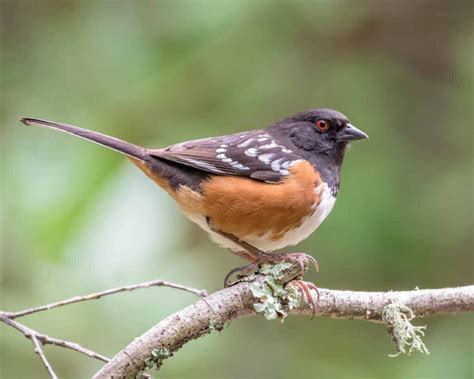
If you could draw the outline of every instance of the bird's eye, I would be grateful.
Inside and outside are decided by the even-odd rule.
[[[325,120],[321,119],[320,119],[315,122],[315,126],[321,131],[324,132],[328,130],[330,126],[329,122]]]

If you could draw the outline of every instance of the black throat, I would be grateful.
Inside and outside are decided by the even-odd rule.
[[[334,143],[325,143],[322,141],[315,142],[311,130],[304,125],[295,125],[289,133],[285,133],[282,129],[283,125],[275,124],[270,127],[271,134],[275,137],[285,146],[291,149],[298,156],[310,162],[317,170],[320,174],[322,179],[328,186],[333,196],[337,196],[340,180],[340,171],[347,143],[342,142]]]
[[[309,153],[308,155],[306,151],[300,151],[299,153],[306,159],[320,172],[321,178],[328,186],[333,196],[337,196],[340,184],[340,170],[342,162],[342,156],[335,154],[329,153],[331,154],[322,153],[318,154],[314,153]]]

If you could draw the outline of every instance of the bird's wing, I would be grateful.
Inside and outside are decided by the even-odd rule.
[[[289,168],[298,158],[291,150],[283,146],[264,130],[255,131],[239,133],[226,136],[194,140],[170,146],[166,148],[148,151],[152,156],[167,160],[172,161],[204,171],[216,174],[241,176],[276,184],[289,174]]]

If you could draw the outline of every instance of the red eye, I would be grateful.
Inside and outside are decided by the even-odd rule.
[[[330,125],[329,124],[326,120],[320,119],[321,120],[317,120],[315,124],[318,129],[323,132],[327,131],[328,130]]]

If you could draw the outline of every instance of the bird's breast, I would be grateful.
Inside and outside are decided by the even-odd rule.
[[[336,199],[332,194],[326,183],[324,183],[315,188],[315,192],[320,199],[319,203],[314,205],[314,211],[303,219],[299,225],[289,230],[282,234],[280,239],[274,240],[266,238],[260,241],[261,249],[265,251],[271,251],[283,248],[287,246],[292,246],[297,244],[310,236],[320,225],[324,221],[331,211],[335,203]],[[256,239],[255,243],[259,244]]]
[[[291,174],[280,184],[271,184],[241,177],[215,176],[202,184],[200,194],[183,187],[175,197],[186,215],[209,233],[214,241],[226,248],[237,249],[236,245],[215,232],[211,231],[207,223],[207,218],[211,222],[214,228],[237,237],[264,251],[273,251],[290,245],[294,245],[306,238],[316,229],[327,216],[333,207],[335,199],[328,187],[321,179],[318,173],[308,161],[302,161],[295,164],[291,169]]]

